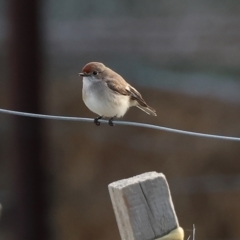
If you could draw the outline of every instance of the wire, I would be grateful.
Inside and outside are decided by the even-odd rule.
[[[114,121],[114,124],[120,125],[133,126],[147,128],[175,133],[193,136],[209,138],[216,139],[227,140],[236,141],[240,141],[240,137],[234,137],[217,135],[207,134],[195,132],[193,132],[181,130],[170,128],[159,126],[149,124],[133,122],[121,121]],[[53,120],[72,121],[89,122],[93,122],[94,120],[89,118],[71,117],[58,116],[50,115],[37,114],[22,112],[3,109],[0,109],[0,113],[2,113],[20,116],[36,118],[47,119]],[[99,122],[104,123],[109,123],[108,120],[104,120],[100,119]]]

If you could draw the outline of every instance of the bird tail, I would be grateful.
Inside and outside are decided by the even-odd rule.
[[[157,116],[156,110],[147,105],[146,107],[144,106],[138,105],[135,107],[137,107],[146,113],[153,116]]]

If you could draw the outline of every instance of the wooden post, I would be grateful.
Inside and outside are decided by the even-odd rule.
[[[42,120],[15,116],[12,118],[12,154],[11,158],[15,186],[14,205],[12,215],[12,220],[13,238],[20,240],[43,240],[47,240],[50,236],[47,212],[48,208],[47,189],[48,182],[46,178],[46,168],[45,163],[47,162],[45,154],[44,144],[46,140],[42,133],[43,127]],[[43,99],[42,92],[42,52],[41,29],[41,8],[44,1],[38,0],[8,0],[9,8],[9,60],[10,90],[11,108],[18,111],[39,113],[41,110],[41,104]]]
[[[113,207],[122,240],[151,240],[159,238],[160,239],[183,239],[183,230],[179,226],[178,220],[175,211],[167,181],[165,177],[162,173],[153,172],[149,172],[131,178],[118,181],[112,183],[108,186]]]

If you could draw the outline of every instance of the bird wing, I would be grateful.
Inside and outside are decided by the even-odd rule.
[[[136,89],[129,85],[128,84],[128,89],[125,90],[130,94],[131,98],[131,100],[135,100],[139,103],[138,104],[144,107],[148,107],[147,103],[145,101],[141,95]]]
[[[106,81],[107,85],[109,88],[110,89],[116,93],[122,95],[129,95],[130,97],[130,93],[126,90],[126,85],[124,84],[118,83],[120,82],[110,81]]]
[[[135,100],[139,103],[138,104],[144,107],[148,107],[147,103],[145,101],[142,97],[140,93],[134,88],[130,85],[126,83],[113,81],[106,81],[107,85],[109,88],[110,89],[116,93],[122,95],[130,96],[131,100]]]

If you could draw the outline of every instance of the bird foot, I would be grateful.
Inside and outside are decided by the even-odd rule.
[[[115,118],[110,118],[108,123],[109,123],[110,126],[115,126],[114,122],[113,124],[113,119]]]
[[[95,126],[100,126],[100,122],[98,120],[102,118],[102,116],[98,116],[100,117],[94,118],[94,123],[97,125]]]

